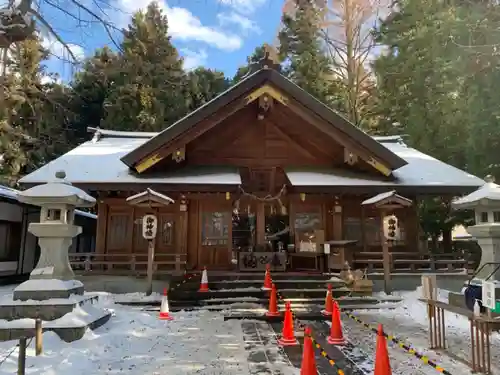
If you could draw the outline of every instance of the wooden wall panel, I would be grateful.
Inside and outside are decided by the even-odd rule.
[[[187,261],[189,269],[199,268],[198,257],[198,250],[200,241],[199,214],[199,200],[192,199],[188,201],[188,228],[187,257]]]
[[[239,112],[220,124],[214,129],[188,145],[187,150],[187,164],[196,165],[218,165],[223,164],[252,167],[318,166],[332,166],[335,158],[343,164],[343,150],[333,143],[324,141],[322,137],[314,132],[316,141],[320,142],[322,149],[317,149],[317,145],[307,142],[310,129],[307,129],[307,139],[305,135],[304,123],[293,123],[281,121],[278,117],[274,118],[272,113],[263,120],[258,120],[254,108],[249,108]]]

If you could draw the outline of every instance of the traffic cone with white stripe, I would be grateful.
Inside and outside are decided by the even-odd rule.
[[[206,266],[205,265],[202,275],[201,282],[199,292],[207,292],[209,291],[208,284],[208,279]]]
[[[169,305],[167,293],[167,288],[164,289],[164,294],[162,297],[159,318],[161,320],[173,320],[173,317],[170,315],[169,310]]]

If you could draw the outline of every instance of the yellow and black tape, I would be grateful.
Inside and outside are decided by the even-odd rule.
[[[413,348],[394,336],[383,332],[383,335],[389,340],[394,343],[407,352],[412,355],[419,359],[424,363],[429,365],[439,372],[446,375],[453,375],[428,357],[418,352]],[[356,316],[349,312],[343,311],[347,316],[356,322],[368,329],[372,331],[373,333],[378,334],[378,329],[375,327],[363,321]]]
[[[345,373],[327,353],[321,346],[314,338],[312,335],[309,335],[313,345],[316,349],[320,351],[321,357],[322,355],[335,370],[337,375],[345,375]],[[305,329],[306,325],[301,322],[296,316],[294,311],[293,310],[291,311],[293,320],[296,321],[299,329]],[[279,299],[285,301],[285,299],[282,294],[278,291],[277,290],[277,295]]]
[[[312,342],[314,347],[320,351],[320,353],[336,371],[337,375],[345,375],[345,372],[336,364],[335,360],[332,359],[321,346],[312,336],[309,336]]]
[[[195,273],[188,274],[185,270],[183,280],[178,283],[173,287],[168,290],[171,291],[172,291],[178,288],[182,285],[189,281],[193,278],[194,274]]]

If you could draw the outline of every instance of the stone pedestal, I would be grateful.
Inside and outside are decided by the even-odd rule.
[[[478,270],[485,264],[491,262],[496,262],[500,264],[500,224],[494,223],[487,223],[468,227],[468,232],[474,237],[475,237],[482,251],[481,260]],[[486,265],[475,277],[478,281],[486,279],[494,270],[497,267],[494,265]],[[500,281],[500,267],[491,277],[488,281]]]
[[[68,251],[74,238],[82,232],[82,228],[74,224],[74,210],[78,207],[92,207],[96,200],[80,189],[73,186],[64,180],[65,176],[64,172],[57,172],[55,182],[37,186],[19,193],[18,197],[20,202],[41,207],[40,223],[30,223],[28,229],[37,238],[41,251],[39,262],[30,275],[30,279],[14,289],[12,298],[0,297],[0,341],[32,336],[34,332],[35,318],[43,319],[43,329],[53,331],[66,341],[72,341],[81,338],[87,328],[97,328],[109,320],[111,313],[104,309],[93,306],[98,296],[84,296],[84,285],[76,279],[68,258]]]

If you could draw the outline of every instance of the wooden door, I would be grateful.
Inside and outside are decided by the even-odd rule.
[[[206,201],[202,201],[200,205],[200,216],[199,214],[200,223],[199,227],[201,232],[198,254],[198,267],[202,268],[204,266],[210,269],[218,269],[222,270],[231,268],[232,222],[232,209],[230,201],[210,202]]]

